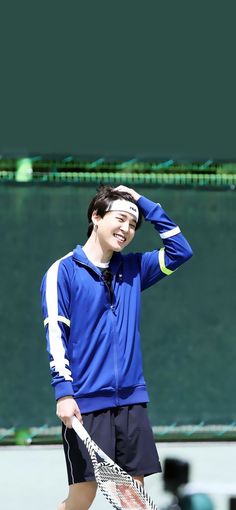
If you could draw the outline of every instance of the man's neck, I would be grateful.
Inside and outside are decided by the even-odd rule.
[[[83,250],[87,257],[93,264],[97,266],[109,263],[113,252],[109,250],[109,253],[108,251],[103,249],[100,243],[96,242],[92,233],[91,235],[83,247]]]

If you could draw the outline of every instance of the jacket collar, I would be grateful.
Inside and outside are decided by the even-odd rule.
[[[96,267],[87,257],[83,250],[81,245],[77,245],[73,252],[72,256],[74,260],[80,263],[89,267],[95,271],[97,272],[97,268]],[[122,261],[122,255],[119,253],[114,252],[110,262],[110,268],[113,274],[116,274],[120,265]]]

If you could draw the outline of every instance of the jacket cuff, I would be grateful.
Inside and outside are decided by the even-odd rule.
[[[55,395],[55,399],[57,400],[63,397],[70,396],[74,396],[74,393],[72,385],[69,381],[62,381],[64,382],[57,383],[54,387]]]

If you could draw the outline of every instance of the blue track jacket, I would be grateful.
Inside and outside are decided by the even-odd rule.
[[[140,321],[140,298],[141,292],[171,273],[192,256],[192,250],[179,228],[166,214],[161,206],[142,196],[137,203],[146,221],[150,221],[159,233],[164,245],[161,249],[143,253],[133,253],[126,255],[114,252],[110,264],[110,269],[112,273],[113,299],[111,303],[109,290],[100,270],[88,260],[81,246],[77,246],[75,250],[53,264],[44,277],[41,288],[43,312],[53,385],[56,399],[70,395],[74,397],[82,413],[113,407],[145,402],[149,401],[142,368],[139,325]]]

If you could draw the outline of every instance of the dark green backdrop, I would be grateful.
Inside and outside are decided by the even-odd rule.
[[[0,131],[0,154],[18,156],[31,154],[86,155],[92,156],[131,157],[173,160],[236,159],[235,128],[236,106],[235,95],[236,83],[235,62],[235,2],[201,2],[148,0],[133,0],[117,2],[107,0],[93,1],[73,0],[69,2],[34,2],[26,0],[21,2],[1,1],[1,20],[0,43],[1,50]]]
[[[153,425],[170,424],[189,424],[201,422],[222,424],[236,420],[235,394],[236,326],[235,301],[235,258],[234,249],[236,245],[236,194],[232,191],[208,191],[148,188],[140,187],[141,192],[156,201],[160,202],[180,226],[193,247],[194,257],[174,274],[143,294],[142,329],[144,363],[151,401],[149,408]],[[0,189],[1,260],[0,337],[1,381],[0,388],[0,427],[49,424],[57,424],[53,394],[50,385],[49,371],[41,315],[39,287],[43,275],[51,263],[71,250],[76,244],[85,240],[87,223],[86,216],[87,205],[96,187],[64,185],[55,186],[43,185],[1,185]],[[132,250],[151,249],[162,244],[150,224],[144,224],[133,242]]]

